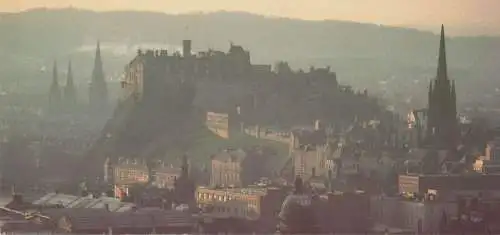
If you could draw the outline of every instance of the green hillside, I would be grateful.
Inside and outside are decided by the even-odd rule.
[[[186,152],[190,156],[197,162],[206,162],[209,158],[210,155],[216,153],[222,149],[229,148],[245,148],[253,146],[260,146],[272,148],[277,154],[276,158],[271,160],[270,163],[275,166],[279,166],[288,156],[288,146],[285,144],[273,141],[255,138],[251,136],[241,133],[231,133],[230,138],[226,139],[220,137],[214,134],[205,128],[200,128],[195,138],[193,138],[193,148]]]

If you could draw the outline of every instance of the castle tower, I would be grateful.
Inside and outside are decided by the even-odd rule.
[[[72,69],[71,60],[68,65],[67,75],[67,79],[66,84],[64,88],[64,101],[67,106],[71,106],[76,105],[77,101],[76,89],[74,83]]]
[[[108,96],[107,85],[105,79],[100,49],[100,44],[98,41],[96,50],[94,66],[92,74],[92,79],[90,84],[89,93],[89,103],[91,107],[96,108],[100,108],[106,106],[108,100]]]
[[[58,74],[57,63],[58,62],[54,61],[53,70],[53,77],[49,92],[49,105],[50,109],[56,109],[60,107],[61,95],[61,93],[58,80]]]
[[[456,147],[457,131],[457,119],[456,102],[455,83],[450,81],[448,77],[447,66],[444,26],[441,26],[441,32],[438,65],[436,78],[429,84],[428,103],[427,136],[427,143],[435,147],[446,149],[450,149]]]

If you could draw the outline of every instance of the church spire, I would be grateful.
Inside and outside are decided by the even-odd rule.
[[[58,61],[54,60],[53,67],[53,75],[52,86],[58,86],[58,73],[57,62]]]
[[[439,55],[438,62],[437,79],[440,80],[448,80],[447,67],[446,53],[445,38],[444,25],[441,26],[440,42]]]
[[[104,74],[100,47],[100,43],[98,40],[97,44],[95,56],[94,66],[92,74],[92,78],[90,86],[89,97],[90,105],[96,107],[104,105],[108,102],[108,94],[107,87]]]
[[[64,98],[68,105],[74,105],[76,102],[76,91],[74,83],[72,69],[72,65],[71,61],[69,61],[68,66],[67,75],[67,79],[66,84],[64,90]]]
[[[430,84],[429,91],[429,110],[427,120],[428,139],[431,144],[439,148],[452,149],[456,147],[457,129],[456,94],[454,81],[449,80],[447,69],[447,67],[444,26],[442,25],[441,30],[438,61],[437,75],[434,81],[434,84]]]
[[[56,108],[58,105],[61,98],[60,89],[58,80],[58,76],[57,61],[54,61],[53,68],[53,77],[52,82],[50,87],[49,96],[49,104],[51,108]]]
[[[100,46],[100,41],[97,41],[96,52],[95,52],[94,69],[94,73],[101,73],[102,71],[102,62]]]

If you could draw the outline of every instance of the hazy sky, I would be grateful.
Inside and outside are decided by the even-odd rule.
[[[458,26],[463,25],[477,25],[496,26],[500,25],[500,0],[0,0],[0,11],[18,11],[36,7],[66,7],[70,6],[96,10],[145,10],[160,11],[170,13],[181,13],[197,11],[209,12],[218,10],[239,11],[244,11],[267,15],[281,16],[306,19],[336,19],[378,23],[394,25],[438,25],[442,23]]]

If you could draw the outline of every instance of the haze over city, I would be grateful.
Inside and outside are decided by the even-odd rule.
[[[0,232],[9,234],[46,233],[55,234],[377,234],[500,234],[500,15],[500,0],[202,0],[99,0],[0,0],[0,184]]]
[[[177,14],[181,13],[227,11],[241,11],[270,16],[286,17],[310,20],[340,20],[413,27],[437,32],[439,28],[435,26],[443,23],[448,26],[448,34],[461,35],[475,35],[479,34],[498,35],[500,30],[500,15],[497,11],[500,7],[500,2],[493,0],[410,0],[406,1],[394,0],[281,0],[270,1],[266,0],[214,0],[210,1],[198,0],[172,1],[152,0],[137,1],[133,0],[110,0],[104,1],[90,0],[0,0],[0,11],[12,12],[23,11],[28,9],[44,7],[51,8],[62,8],[71,7],[102,11],[132,10],[137,11],[154,11]]]

